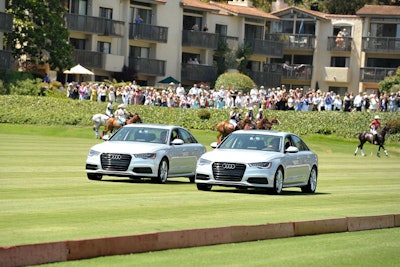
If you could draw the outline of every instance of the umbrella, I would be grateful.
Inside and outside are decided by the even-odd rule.
[[[159,83],[168,84],[172,82],[176,84],[180,83],[181,82],[177,80],[171,76],[168,77],[158,82]]]
[[[79,64],[73,67],[69,70],[64,71],[64,74],[77,74],[78,76],[78,82],[79,80],[80,75],[93,75],[95,74],[91,71],[82,66],[82,65]]]

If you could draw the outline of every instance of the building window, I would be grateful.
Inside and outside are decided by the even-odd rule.
[[[134,46],[130,46],[130,57],[139,58],[149,58],[150,54],[150,48],[144,47]]]
[[[70,38],[70,44],[76,49],[81,50],[85,50],[86,45],[86,41],[87,40],[83,39]]]
[[[331,67],[349,67],[350,63],[350,58],[348,57],[331,57]]]
[[[113,16],[113,10],[109,8],[106,8],[100,7],[99,17],[109,19],[111,20]]]
[[[107,54],[111,54],[111,43],[109,42],[100,42],[100,40],[97,44],[97,51],[101,53]]]

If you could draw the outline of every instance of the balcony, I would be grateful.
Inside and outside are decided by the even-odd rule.
[[[0,50],[0,69],[9,69],[11,67],[12,57],[12,53],[8,51],[2,50]]]
[[[275,57],[280,58],[283,56],[283,43],[279,41],[277,41],[256,39],[249,40],[251,39],[246,39],[245,42],[248,45],[250,45],[253,54],[263,55],[271,57]]]
[[[266,88],[270,88],[278,86],[282,84],[282,72],[268,72],[250,71],[249,76],[256,84],[261,86],[262,85],[266,87]]]
[[[102,69],[103,65],[104,65],[103,60],[103,54],[99,52],[90,51],[82,50],[76,50],[72,53],[72,57],[75,64],[80,64],[87,68],[91,68]]]
[[[10,32],[12,31],[13,21],[13,16],[11,14],[3,13],[5,12],[0,12],[0,31],[6,32]]]
[[[231,49],[232,50],[236,50],[238,47],[239,43],[239,39],[238,37],[226,36],[221,36],[220,34],[219,38],[219,42],[223,42],[221,43],[226,44],[227,48]]]
[[[182,33],[182,46],[195,47],[206,49],[211,49],[216,50],[218,46],[219,34],[215,34],[207,32],[197,31],[184,30]]]
[[[165,69],[166,61],[146,58],[138,58],[130,57],[129,60],[129,67],[133,69],[136,73],[153,76],[165,76]]]
[[[213,82],[216,80],[217,76],[217,68],[213,66],[206,65],[192,64],[184,63],[180,66],[182,67],[181,72],[181,80],[187,80],[199,82]]]
[[[338,39],[338,37],[334,36],[330,36],[332,37],[328,37],[328,48],[327,46],[328,51],[351,51],[352,49],[353,38],[351,37],[339,37],[342,39]]]
[[[164,43],[167,43],[168,39],[168,27],[164,27],[147,24],[138,24],[130,23],[129,32],[129,39],[133,39],[158,42]]]
[[[400,53],[400,38],[388,37],[363,37],[362,40],[362,50],[366,52],[387,53],[396,54]]]
[[[371,67],[360,68],[360,81],[363,82],[379,82],[385,79],[386,77],[391,76],[396,74],[396,68],[389,68]]]
[[[304,34],[294,34],[282,33],[279,33],[275,34],[267,34],[265,39],[283,42],[283,45],[284,49],[289,50],[312,51],[315,49],[315,41],[316,37],[314,35]]]
[[[283,79],[304,80],[311,80],[313,67],[311,65],[307,65],[303,64],[295,65],[281,64],[282,72],[282,77]]]
[[[349,68],[347,67],[324,67],[324,81],[329,82],[337,82],[346,83],[350,82],[351,72]]]
[[[67,26],[68,30],[102,35],[107,36],[113,36],[120,37],[124,35],[124,22],[120,21],[111,20],[99,17],[88,16],[84,15],[80,15],[71,13],[67,13],[66,15]]]

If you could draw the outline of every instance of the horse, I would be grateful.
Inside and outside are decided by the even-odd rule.
[[[107,121],[110,117],[104,114],[96,114],[92,116],[93,127],[94,133],[95,131],[96,138],[98,138],[100,137],[99,130],[100,126],[105,125]]]
[[[234,131],[238,129],[254,129],[254,127],[250,119],[248,118],[243,119],[245,120],[240,120],[237,124],[236,128],[235,129],[234,125],[229,122],[223,121],[218,123],[216,128],[217,128],[218,133],[217,138],[217,142],[218,144],[227,136]]]
[[[112,133],[113,131],[118,129],[122,127],[123,125],[120,124],[118,118],[109,118],[106,122],[105,126],[105,130],[103,132],[101,136],[102,137],[108,133],[108,132]],[[138,114],[139,113],[135,113],[133,114],[129,114],[128,118],[125,123],[125,124],[142,123],[142,120]]]
[[[281,124],[279,120],[276,118],[271,119],[271,121],[270,121],[265,117],[261,119],[256,123],[256,129],[261,129],[270,130],[272,129],[272,125],[279,125]]]
[[[374,145],[373,140],[373,134],[369,132],[363,132],[358,134],[358,136],[360,143],[357,147],[354,154],[356,156],[359,149],[360,149],[362,156],[365,156],[365,152],[364,154],[363,147],[364,143],[368,142]],[[383,149],[386,156],[389,156],[387,151],[384,147],[385,137],[386,134],[390,132],[390,128],[386,125],[377,135],[377,143],[378,147],[377,156],[380,157],[380,151],[381,147]]]

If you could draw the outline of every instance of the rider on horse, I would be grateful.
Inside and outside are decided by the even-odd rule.
[[[261,107],[258,111],[257,115],[256,116],[256,120],[257,122],[264,118],[263,110]]]
[[[105,114],[109,117],[112,118],[113,116],[112,111],[113,113],[114,108],[112,104],[112,101],[110,100],[107,105]]]
[[[233,106],[231,111],[230,113],[230,117],[229,121],[234,127],[234,129],[237,129],[237,123],[240,119],[240,113],[237,113],[237,107],[235,106]]]
[[[377,132],[381,124],[380,122],[380,118],[377,114],[374,118],[374,120],[370,123],[369,128],[370,126],[370,131],[373,135],[373,143],[376,144],[378,143],[377,136]]]
[[[118,123],[121,125],[125,125],[126,121],[126,117],[130,114],[125,110],[125,106],[124,104],[120,104],[114,114],[117,119],[118,119]]]

